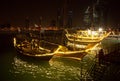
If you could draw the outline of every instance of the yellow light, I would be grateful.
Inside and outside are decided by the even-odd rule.
[[[101,28],[99,28],[99,32],[100,32],[104,29]]]
[[[91,35],[91,30],[88,30],[88,35]]]
[[[95,31],[92,31],[92,35],[95,35]]]

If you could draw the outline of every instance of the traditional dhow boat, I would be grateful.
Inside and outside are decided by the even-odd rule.
[[[65,30],[66,32],[66,34],[65,34],[68,40],[68,41],[76,43],[96,43],[100,42],[106,37],[111,33],[109,31],[108,33],[105,31],[95,31],[87,30],[89,31],[84,30],[80,30],[76,32],[72,33],[69,33],[67,29]]]
[[[52,43],[44,41],[37,42],[39,41],[34,39],[31,40],[33,41],[29,42],[26,40],[23,41],[19,43],[18,44],[16,38],[14,38],[14,46],[21,56],[22,55],[29,57],[36,58],[40,60],[45,60],[49,61],[53,56],[56,52],[56,51],[60,50],[59,45]]]
[[[89,51],[94,49],[95,48],[99,45],[99,43],[95,43],[97,44],[87,46],[87,48],[85,49],[76,49],[72,50],[72,51],[68,49],[69,48],[64,49],[64,47],[60,47],[65,50],[59,51],[57,52],[58,53],[54,55],[57,56],[59,56],[64,58],[68,58],[77,60],[81,60],[86,54],[88,54]]]

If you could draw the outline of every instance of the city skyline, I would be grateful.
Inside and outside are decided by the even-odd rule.
[[[9,23],[14,26],[25,26],[25,21],[26,17],[29,17],[31,24],[31,25],[38,24],[39,24],[39,18],[42,17],[43,21],[43,25],[49,25],[52,20],[57,20],[57,11],[61,4],[59,0],[46,0],[38,1],[40,0],[36,1],[38,0],[31,1],[25,0],[26,1],[21,0],[17,1],[13,0],[3,0],[2,2],[1,0],[0,7],[1,12],[0,15],[0,24]],[[82,22],[83,24],[84,13],[88,6],[91,6],[93,1],[95,1],[96,0],[90,1],[92,0],[83,0],[85,1],[81,0],[71,0],[70,7],[71,5],[71,9],[73,12],[73,26],[81,26]],[[119,7],[120,9],[118,1],[109,0],[105,0],[105,8],[109,9],[108,10],[108,19],[107,24],[110,25],[115,25],[120,23],[120,20],[118,16],[119,16],[120,12]],[[102,0],[98,0],[100,1]]]

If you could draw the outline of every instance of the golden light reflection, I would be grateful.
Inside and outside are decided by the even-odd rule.
[[[102,32],[104,30],[101,28],[99,28],[99,32]]]
[[[69,63],[69,64],[64,60],[63,62],[62,59],[57,58],[56,60],[55,58],[48,62],[37,62],[37,64],[33,62],[25,61],[17,57],[15,57],[14,60],[13,64],[14,68],[14,71],[10,71],[15,74],[13,75],[19,76],[21,75],[23,79],[26,78],[27,75],[29,75],[30,79],[31,77],[35,79],[33,80],[37,80],[37,79],[41,80],[41,78],[43,78],[48,81],[49,80],[55,80],[55,81],[59,79],[61,81],[65,81],[70,79],[73,80],[71,79],[78,81],[79,81],[79,76],[80,76],[79,72],[80,68],[79,67],[79,63],[77,62]],[[75,64],[78,63],[75,67],[74,64]],[[26,76],[22,76],[24,75],[22,74],[26,75]]]
[[[87,52],[91,50],[93,50],[101,43],[97,43],[92,47],[90,48],[85,50],[85,52]],[[97,50],[97,49],[96,48],[96,50]]]

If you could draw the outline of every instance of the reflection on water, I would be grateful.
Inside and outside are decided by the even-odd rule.
[[[42,63],[42,61],[38,63],[30,62],[32,63],[23,60],[17,57],[14,57],[13,68],[15,68],[11,70],[11,74],[12,73],[16,76],[14,76],[17,80],[21,75],[23,81],[24,79],[27,80],[27,79],[29,80],[30,79],[32,81],[34,78],[34,80],[38,80],[39,78],[39,81],[45,80],[48,81],[73,81],[73,80],[75,81],[79,81],[80,76],[80,72],[79,63],[78,61],[71,61],[68,59],[58,58],[60,57],[54,58],[48,62],[43,61]],[[62,61],[60,60],[64,60],[64,62]]]

